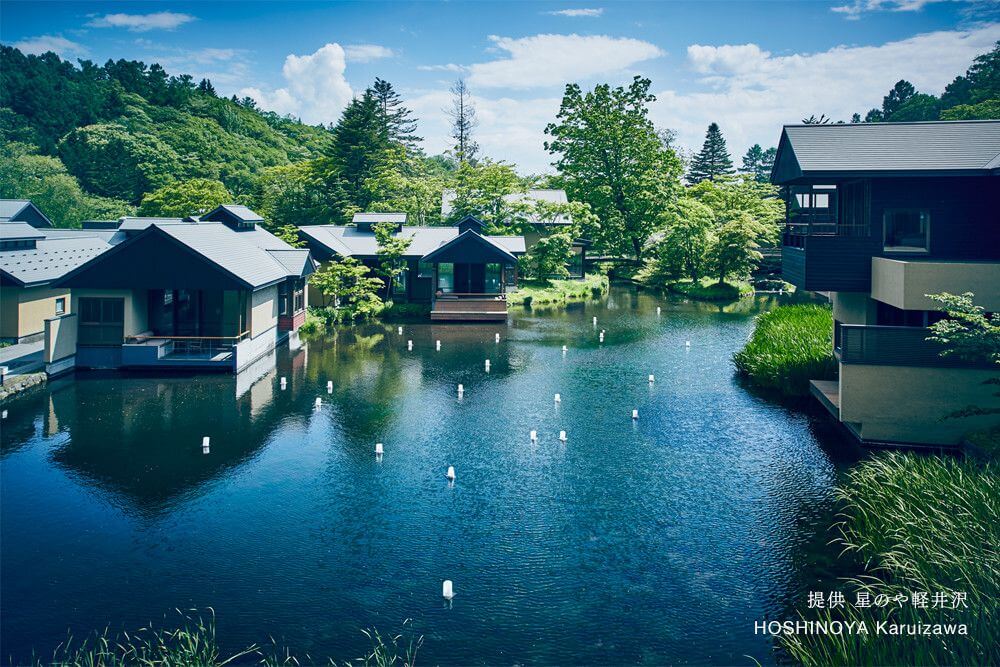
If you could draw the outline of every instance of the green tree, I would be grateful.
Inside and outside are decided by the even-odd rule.
[[[988,100],[970,105],[959,105],[942,111],[940,115],[940,120],[979,120],[1000,119],[1000,98],[993,100]]]
[[[324,298],[325,306],[334,308],[339,320],[344,321],[368,318],[378,314],[385,306],[378,293],[383,286],[382,280],[371,275],[371,269],[354,258],[344,258],[338,261],[329,261],[309,277],[310,287],[318,291]]]
[[[920,93],[916,93],[894,111],[888,118],[889,122],[928,121],[939,120],[941,105],[939,100],[936,96]]]
[[[709,251],[709,260],[718,283],[723,284],[728,277],[733,276],[740,278],[748,277],[762,257],[757,240],[761,235],[760,225],[747,212],[739,212],[722,223],[716,232],[716,237]]]
[[[415,150],[417,145],[422,139],[416,135],[417,122],[411,110],[404,106],[402,98],[389,82],[377,77],[371,89],[377,104],[379,117],[383,126],[383,130],[389,140],[405,147],[410,150]]]
[[[648,106],[656,97],[649,93],[650,79],[636,77],[628,87],[613,87],[603,84],[584,94],[578,84],[567,85],[556,122],[548,125],[545,131],[552,139],[545,143],[546,150],[557,156],[556,164],[571,200],[587,203],[601,224],[594,244],[607,253],[630,254],[641,260],[645,244],[659,224],[660,215],[674,200],[680,188],[681,163],[676,154],[664,144],[648,116]]]
[[[687,179],[694,184],[705,180],[714,180],[734,173],[732,161],[728,152],[725,140],[717,123],[713,122],[709,125],[704,143],[700,152],[693,156]]]
[[[784,204],[778,196],[778,188],[768,183],[762,183],[750,179],[729,178],[717,181],[703,181],[688,188],[687,195],[710,207],[718,221],[724,221],[736,213],[746,213],[753,219],[760,234],[756,240],[762,244],[773,244],[778,241],[784,217]]]
[[[274,229],[289,225],[325,224],[339,215],[340,200],[335,196],[339,191],[329,188],[317,160],[309,160],[290,165],[272,167],[262,170],[256,177],[253,192],[250,198],[253,207],[265,220],[269,228]]]
[[[519,263],[526,277],[538,280],[544,280],[550,278],[568,278],[569,274],[567,264],[572,258],[572,238],[570,234],[563,232],[557,232],[542,237],[533,245],[521,259]]]
[[[991,362],[1000,366],[1000,313],[987,314],[984,308],[975,304],[973,300],[975,295],[969,291],[960,295],[954,295],[949,293],[931,294],[926,296],[939,302],[948,317],[935,323],[930,326],[931,334],[928,339],[942,344],[946,349],[942,352],[942,356],[955,356],[966,360]],[[969,406],[947,416],[951,418],[1000,414],[1000,407]],[[1000,385],[1000,378],[991,378],[985,384]],[[1000,392],[993,395],[1000,396]]]
[[[233,196],[220,181],[208,179],[192,179],[184,181],[176,181],[155,190],[144,196],[138,210],[139,215],[157,217],[183,217],[205,213],[220,205],[233,202]]]
[[[990,52],[976,57],[964,76],[959,76],[947,86],[941,97],[942,107],[946,109],[961,105],[974,105],[990,100],[996,101],[1000,99],[1000,40]]]
[[[98,195],[118,198],[137,203],[144,194],[173,180],[171,173],[181,161],[178,154],[153,135],[136,133],[119,124],[100,124],[79,128],[66,135],[59,144],[59,154],[68,170],[77,177],[87,190]]]
[[[758,182],[764,183],[769,182],[770,174],[776,155],[776,148],[773,147],[765,150],[758,144],[754,144],[743,157],[741,172],[748,175]]]
[[[457,221],[468,215],[476,216],[489,229],[496,232],[520,230],[532,207],[532,203],[516,195],[525,192],[527,182],[518,176],[513,166],[506,163],[486,160],[474,164],[467,161],[460,164],[455,179],[455,194],[449,221]]]
[[[410,223],[421,225],[434,225],[440,223],[441,200],[445,179],[430,170],[425,160],[402,149],[397,147],[398,158],[389,160],[376,170],[375,174],[365,181],[365,187],[371,195],[368,210],[386,212],[406,212]]]
[[[406,263],[404,256],[412,241],[411,238],[396,235],[396,225],[392,223],[380,223],[373,226],[377,245],[377,256],[379,263],[379,272],[383,279],[386,288],[387,294],[391,295],[393,291],[393,286],[406,269]]]
[[[366,210],[371,200],[369,191],[365,187],[365,181],[374,176],[390,156],[390,143],[386,127],[382,120],[379,103],[370,89],[360,97],[354,99],[345,109],[333,132],[332,143],[329,154],[327,177],[328,186],[343,189],[342,216],[346,221],[358,210]]]
[[[693,198],[682,197],[669,213],[666,235],[660,245],[657,260],[661,263],[660,272],[673,278],[686,277],[696,282],[705,274],[708,250],[711,246],[714,236],[715,216],[711,208]]]
[[[909,82],[905,80],[899,80],[894,85],[887,95],[883,98],[882,109],[882,115],[884,119],[890,120],[893,114],[911,99],[916,93],[915,87]]]

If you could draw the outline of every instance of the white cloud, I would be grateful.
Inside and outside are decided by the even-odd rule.
[[[15,42],[11,45],[26,54],[40,55],[50,51],[65,59],[86,56],[89,52],[86,46],[57,35],[40,35]]]
[[[119,13],[96,16],[86,23],[87,27],[102,28],[125,28],[134,32],[144,32],[152,30],[172,30],[186,23],[196,20],[194,16],[187,14],[167,11],[147,14],[131,14]]]
[[[899,78],[906,78],[921,92],[939,94],[956,75],[964,73],[975,56],[989,50],[1000,35],[1000,23],[964,31],[941,31],[875,46],[839,46],[820,53],[774,56],[752,45],[692,46],[688,51],[689,65],[700,74],[703,89],[691,92],[661,91],[651,109],[651,116],[658,125],[677,130],[680,144],[690,149],[700,149],[708,123],[719,122],[736,159],[753,143],[769,146],[776,145],[782,124],[799,122],[802,118],[823,113],[835,120],[849,121],[852,112],[863,113],[880,104],[883,96]]]
[[[566,9],[546,12],[547,14],[554,15],[558,15],[568,17],[600,17],[604,12],[604,8],[578,8],[574,9]]]
[[[467,68],[458,64],[448,63],[449,64],[437,65],[421,65],[417,67],[418,70],[423,71],[436,71],[459,72],[465,72]]]
[[[974,6],[979,5],[985,11],[990,11],[991,7],[995,10],[997,0],[852,0],[845,4],[831,7],[831,11],[842,14],[849,20],[857,20],[866,12],[884,11],[903,12],[913,12],[920,11],[927,5],[943,2],[963,3]],[[973,7],[973,15],[976,7]]]
[[[395,53],[392,49],[380,45],[372,44],[357,44],[344,47],[347,62],[367,63],[375,60],[394,57]]]
[[[541,34],[522,38],[490,36],[490,40],[509,56],[501,59],[469,66],[469,82],[472,86],[522,89],[555,85],[619,72],[635,64],[664,55],[663,51],[653,44],[636,39],[605,36],[593,36],[550,34]]]
[[[335,122],[353,96],[353,91],[345,78],[346,64],[345,50],[338,43],[329,43],[312,54],[299,56],[293,54],[287,55],[282,71],[287,86],[271,91],[250,87],[241,89],[238,95],[253,97],[261,107],[283,114],[293,114],[310,124]]]

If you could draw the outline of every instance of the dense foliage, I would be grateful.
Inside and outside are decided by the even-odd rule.
[[[1000,617],[996,601],[1000,595],[1000,528],[995,518],[1000,514],[1000,477],[994,464],[979,464],[967,459],[917,454],[881,453],[862,462],[848,472],[837,493],[843,508],[836,542],[843,559],[854,558],[859,573],[836,587],[847,603],[831,608],[800,610],[803,619],[865,623],[869,634],[799,634],[783,636],[784,648],[796,662],[807,665],[977,665],[1000,664]],[[902,624],[967,623],[968,635],[892,635],[875,633],[876,623],[885,621]],[[892,605],[857,607],[858,594],[866,594],[870,601],[885,595]],[[926,607],[918,607],[913,594],[925,594]],[[954,592],[966,594],[965,604],[954,602]],[[938,593],[945,596],[943,605],[935,602]]]
[[[738,371],[757,386],[778,391],[787,396],[808,396],[810,380],[833,379],[836,375],[837,366],[832,351],[832,338],[833,322],[831,308],[823,306],[806,304],[781,306],[758,317],[752,334],[745,346],[734,355],[734,363]]]
[[[726,142],[718,124],[713,122],[708,127],[702,149],[692,158],[687,180],[693,183],[698,183],[705,180],[713,180],[732,175],[734,171],[733,164],[727,148]]]

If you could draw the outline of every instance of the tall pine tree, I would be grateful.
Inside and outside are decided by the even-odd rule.
[[[371,90],[378,105],[378,113],[387,136],[390,140],[413,150],[422,139],[416,135],[417,121],[413,116],[413,112],[403,105],[402,98],[389,82],[377,77]]]
[[[733,164],[727,149],[725,140],[717,123],[713,122],[709,125],[704,143],[701,151],[692,158],[688,179],[692,183],[697,183],[706,180],[715,180],[720,177],[734,174]]]
[[[768,182],[773,164],[776,154],[776,148],[773,147],[765,150],[758,144],[754,144],[743,157],[741,172],[751,177],[758,182]]]
[[[475,159],[479,149],[478,145],[473,139],[473,132],[478,125],[475,106],[472,100],[471,94],[463,79],[458,79],[450,90],[453,97],[451,109],[446,110],[452,122],[451,136],[455,141],[454,150],[454,156],[460,163],[467,162],[475,163]]]
[[[379,167],[385,162],[390,142],[377,99],[372,90],[367,90],[361,97],[353,99],[345,109],[333,133],[333,139],[329,155],[330,170],[327,175],[328,186],[343,188],[343,217],[348,218],[357,210],[365,210],[371,201],[371,194],[364,187],[365,180],[373,176]]]

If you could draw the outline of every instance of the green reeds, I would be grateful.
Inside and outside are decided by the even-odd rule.
[[[779,391],[786,396],[808,396],[809,381],[836,378],[837,365],[832,352],[832,312],[829,307],[812,304],[780,306],[758,317],[753,331],[745,346],[733,355],[733,360],[737,370],[758,386]]]
[[[811,620],[865,622],[869,634],[817,635],[800,634],[783,636],[780,644],[793,659],[806,665],[975,665],[1000,664],[1000,502],[1000,482],[996,465],[914,454],[882,453],[857,465],[837,492],[844,509],[836,528],[839,534],[835,542],[843,551],[842,557],[855,557],[863,570],[858,576],[842,582],[847,604],[836,609],[802,610],[802,619]],[[876,633],[877,622],[911,625],[966,624],[968,635],[889,635]],[[867,592],[872,600],[881,595],[906,597],[904,602],[890,602],[886,607],[853,607],[858,592]],[[967,594],[967,606],[935,608],[933,595],[938,592]],[[928,593],[927,608],[917,608],[912,602],[912,593]]]

